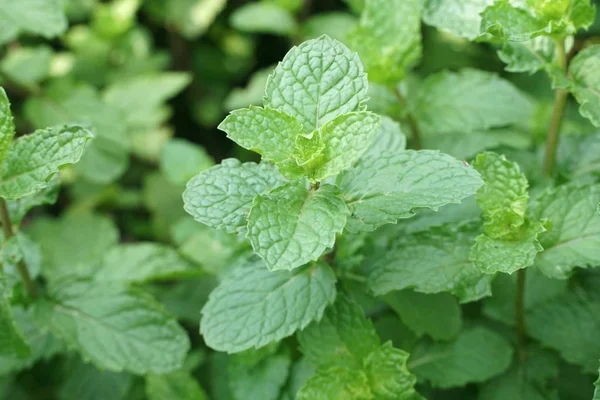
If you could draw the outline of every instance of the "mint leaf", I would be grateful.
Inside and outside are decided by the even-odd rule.
[[[323,147],[323,154],[314,161],[308,161],[307,169],[309,170],[308,177],[315,181],[321,181],[328,177],[335,176],[341,171],[349,169],[352,165],[366,150],[380,127],[380,120],[377,115],[366,112],[357,112],[342,115],[323,125],[316,134]],[[309,147],[307,153],[311,154]]]
[[[419,343],[412,352],[408,366],[416,374],[419,379],[428,380],[434,387],[445,388],[462,386],[468,383],[482,382],[500,374],[508,368],[511,362],[513,350],[511,345],[500,335],[490,330],[480,327],[475,327],[462,332],[455,341],[448,343],[433,343],[426,341]]]
[[[554,26],[548,26],[544,20],[538,19],[527,10],[522,8],[512,6],[509,0],[498,0],[492,5],[486,8],[481,15],[482,20],[480,29],[481,33],[480,38],[491,41],[493,40],[502,42],[506,41],[523,42],[544,34],[550,35],[554,30]]]
[[[12,114],[10,108],[10,103],[4,89],[0,86],[0,166],[2,165],[8,154],[11,143],[15,134],[15,128]],[[2,173],[2,169],[0,167],[0,174]]]
[[[409,354],[404,351],[392,347],[391,343],[387,342],[378,349],[368,355],[364,362],[364,366],[367,373],[374,398],[379,399],[420,400],[425,400],[413,389],[416,382],[416,378],[407,368],[407,362],[409,358]]]
[[[0,72],[11,81],[19,85],[32,91],[39,90],[39,83],[48,77],[50,69],[53,53],[52,49],[46,45],[41,45],[33,47],[23,47],[11,49],[7,52],[4,58],[0,63]]]
[[[23,136],[14,141],[11,146],[7,157],[1,170],[0,181],[0,197],[7,199],[15,199],[30,195],[48,186],[49,179],[64,165],[75,163],[81,158],[87,142],[93,137],[89,131],[77,126],[64,126],[39,130],[29,135]]]
[[[168,141],[164,146],[161,152],[160,161],[160,169],[169,180],[174,184],[183,185],[200,172],[214,165],[214,161],[202,147],[183,139],[174,138]]]
[[[239,352],[254,347],[258,348],[291,335],[298,329],[304,329],[312,320],[320,320],[326,307],[335,300],[335,276],[329,266],[320,263],[297,269],[292,272],[284,271],[270,272],[262,261],[254,261],[233,271],[211,294],[207,303],[202,310],[202,318],[200,324],[200,331],[207,345],[218,351]]]
[[[202,271],[180,256],[174,249],[162,244],[147,242],[149,243],[122,244],[109,249],[104,256],[100,265],[94,270],[92,277],[94,281],[142,283],[157,280],[166,280],[200,275]]]
[[[585,293],[581,291],[574,291],[544,302],[533,308],[526,315],[528,333],[542,344],[559,352],[562,358],[571,363],[579,365],[587,372],[596,371],[600,350],[600,346],[594,334],[600,327],[600,301],[596,295]]]
[[[368,279],[369,289],[377,295],[383,295],[394,290],[402,290],[408,288],[424,293],[437,293],[447,291],[456,295],[461,302],[474,301],[491,294],[490,286],[491,276],[484,275],[476,268],[469,259],[470,250],[476,235],[473,225],[464,225],[459,227],[449,226],[433,228],[423,232],[396,236],[389,250],[369,260],[367,264],[373,267]]]
[[[247,399],[278,400],[280,395],[281,390],[285,384],[288,377],[292,359],[289,354],[284,353],[274,355],[266,358],[254,365],[249,365],[243,362],[237,362],[234,356],[234,361],[229,363],[228,373],[230,381],[230,387],[235,399]]]
[[[480,14],[486,7],[494,3],[494,0],[425,0],[423,11],[423,18],[424,22],[441,30],[472,40],[476,38],[480,32],[481,19]]]
[[[298,27],[293,15],[285,9],[275,4],[261,2],[259,3],[251,3],[245,4],[234,10],[230,17],[230,23],[234,28],[244,32],[255,33],[263,33],[279,35],[292,35],[297,31]]]
[[[19,329],[13,316],[10,304],[10,299],[12,296],[12,290],[8,286],[4,272],[0,271],[0,354],[5,355],[16,355],[23,358],[29,356],[31,352],[30,348],[23,335]]]
[[[345,400],[349,399],[356,400],[368,400],[373,399],[373,395],[369,386],[368,378],[365,372],[359,369],[346,368],[338,366],[332,366],[320,370],[308,380],[298,393],[297,400]]]
[[[371,231],[384,224],[395,223],[400,219],[412,217],[415,213],[414,208],[429,208],[435,210],[444,205],[458,202],[471,195],[481,186],[482,182],[477,172],[473,169],[450,156],[429,150],[417,151],[408,150],[403,152],[391,151],[377,154],[368,150],[366,154],[358,161],[352,169],[342,174],[340,180],[340,188],[351,212],[347,229],[352,232],[361,231]]]
[[[42,272],[47,279],[56,279],[73,274],[86,276],[91,274],[95,269],[96,264],[101,260],[107,251],[119,242],[119,233],[112,220],[106,217],[94,214],[72,214],[59,219],[40,218],[34,221],[32,225],[28,226],[26,231],[40,246],[44,262]]]
[[[255,198],[248,219],[248,237],[256,254],[263,258],[269,270],[294,269],[319,258],[326,249],[334,247],[336,233],[341,233],[345,225],[348,212],[347,208],[340,196],[339,190],[335,186],[327,184],[321,186],[318,190],[306,189],[303,184],[292,183]]]
[[[493,274],[497,272],[501,272],[511,274],[519,269],[525,268],[534,264],[536,256],[544,250],[539,241],[539,235],[546,231],[546,227],[541,223],[529,223],[523,227],[518,237],[509,239],[495,238],[485,235],[481,235],[477,237],[469,258],[478,269],[487,274]]]
[[[282,173],[289,176],[295,176],[300,175],[301,169],[293,156],[296,148],[296,140],[304,133],[303,127],[296,118],[274,109],[251,106],[250,108],[237,110],[228,115],[218,128],[227,133],[228,137],[242,147],[259,153],[265,161],[271,162],[277,165]]]
[[[177,323],[175,319],[166,314],[162,306],[149,295],[139,289],[109,282],[105,283],[67,279],[50,286],[48,301],[40,303],[37,310],[37,316],[48,329],[78,351],[85,360],[93,362],[99,368],[117,372],[125,370],[136,374],[157,373],[166,373],[180,368],[190,345],[186,332]]]
[[[454,338],[462,328],[462,318],[461,309],[458,303],[454,297],[448,294],[429,294],[427,295],[407,290],[391,293],[384,297],[384,301],[393,309],[403,322],[418,336],[427,335],[436,340],[450,340]]]
[[[326,36],[307,41],[290,50],[267,81],[264,105],[295,117],[303,125],[305,134],[309,134],[314,130],[340,115],[363,108],[366,101],[368,84],[366,75],[358,56],[341,43]]]
[[[554,42],[549,37],[541,36],[526,42],[506,42],[498,52],[499,58],[508,65],[504,68],[510,72],[534,73],[547,66],[552,63],[556,51]]]
[[[357,29],[349,35],[351,47],[359,53],[369,75],[369,80],[376,82],[391,84],[396,83],[405,77],[407,69],[419,61],[422,52],[421,39],[420,14],[421,5],[419,0],[407,0],[400,2],[389,0],[366,0]]]
[[[297,335],[301,351],[308,360],[315,365],[320,366],[336,365],[346,367],[358,366],[372,352],[378,349],[380,345],[380,340],[371,321],[366,318],[360,306],[346,297],[339,297],[334,304],[326,312],[322,320],[315,322]]]
[[[284,184],[285,180],[273,165],[268,164],[242,163],[235,159],[226,159],[220,164],[207,169],[189,181],[183,194],[184,209],[198,221],[216,229],[222,229],[228,232],[239,232],[246,224],[246,219],[251,208],[253,199],[258,195],[265,193]]]
[[[146,393],[148,400],[161,400],[168,399],[191,400],[205,400],[208,398],[206,394],[195,378],[188,372],[183,370],[179,370],[166,374],[160,375],[150,374],[146,376]]]
[[[415,103],[412,107],[420,128],[425,134],[440,135],[460,132],[464,133],[521,123],[529,118],[532,111],[532,102],[512,84],[492,73],[471,69],[464,69],[458,72],[442,72],[429,76],[423,83]]]
[[[573,184],[561,186],[545,192],[531,204],[530,209],[531,218],[537,220],[549,219],[550,227],[547,232],[540,234],[539,239],[544,251],[537,256],[535,265],[546,275],[553,278],[563,279],[567,278],[575,267],[597,266],[600,260],[600,216],[597,212],[598,200],[600,196],[600,186],[595,185],[579,186]]]
[[[56,0],[4,0],[0,6],[0,27],[0,45],[15,39],[21,33],[37,34],[47,38],[55,37],[65,31],[67,27],[67,19],[62,10],[62,5],[60,1]]]
[[[19,225],[25,216],[31,209],[44,204],[53,204],[57,201],[60,188],[58,178],[56,175],[47,182],[48,186],[30,195],[14,200],[10,200],[6,202],[13,225]]]
[[[82,362],[79,357],[75,356],[70,359],[65,366],[65,372],[66,378],[61,386],[57,397],[62,400],[76,399],[83,400],[121,399],[125,399],[132,386],[134,379],[133,375],[127,373],[104,371],[98,369],[93,365]]]
[[[600,45],[594,45],[583,50],[575,56],[569,66],[569,72],[573,80],[569,89],[573,94],[580,105],[579,112],[585,117],[591,121],[594,126],[600,127],[600,65]]]

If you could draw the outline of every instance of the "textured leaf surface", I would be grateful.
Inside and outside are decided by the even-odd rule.
[[[291,272],[283,271],[270,272],[262,261],[255,261],[233,271],[211,294],[208,302],[203,309],[200,330],[207,345],[216,350],[234,353],[254,347],[258,348],[291,335],[298,329],[304,329],[312,320],[320,320],[326,307],[335,300],[335,277],[329,266],[322,264],[311,265]]]
[[[336,366],[322,369],[310,378],[301,389],[297,396],[297,400],[368,400],[373,399],[373,395],[370,389],[367,376],[365,372],[359,369],[353,369]]]
[[[97,367],[116,372],[125,370],[136,374],[155,373],[166,373],[180,368],[190,346],[187,334],[177,323],[175,319],[166,314],[162,306],[150,296],[139,289],[113,283],[67,280],[50,287],[50,301],[41,304],[38,310],[38,316],[51,331],[80,353],[84,359],[93,362]]]
[[[580,113],[591,121],[596,127],[600,127],[600,45],[595,45],[587,48],[576,55],[570,64],[569,71],[572,77],[574,84],[571,90],[580,105]]]
[[[458,72],[442,72],[430,76],[424,82],[414,106],[414,111],[420,127],[424,132],[438,135],[459,132],[468,132],[521,123],[529,118],[532,108],[532,103],[528,98],[509,82],[492,73],[470,69],[464,69]]]
[[[89,131],[77,126],[63,126],[36,131],[32,134],[21,137],[14,141],[5,160],[1,169],[2,173],[0,180],[0,196],[9,199],[15,199],[29,195],[48,186],[49,179],[64,165],[76,163],[81,158],[87,142],[93,137]]]
[[[367,374],[373,395],[375,399],[420,400],[424,400],[414,389],[417,379],[407,368],[407,361],[410,355],[402,350],[393,348],[390,342],[387,342],[378,349],[368,355],[364,362],[364,366]]]
[[[3,0],[0,4],[0,44],[9,42],[17,37],[21,33],[27,33],[40,35],[46,38],[50,38],[58,35],[64,31],[67,27],[67,20],[62,10],[62,5],[60,1],[56,0]]]
[[[142,283],[157,280],[164,280],[199,275],[202,271],[180,256],[175,250],[168,246],[157,243],[145,243],[125,244],[113,247],[106,252],[99,267],[93,271],[93,280],[97,281]]]
[[[207,396],[202,388],[194,377],[184,370],[181,370],[162,375],[157,375],[151,374],[146,376],[146,393],[149,400],[162,400],[167,399],[190,400],[206,400]]]
[[[541,342],[544,346],[552,348],[558,351],[564,359],[571,363],[582,366],[586,372],[596,371],[598,360],[600,356],[600,345],[595,334],[600,328],[600,298],[589,294],[577,292],[571,292],[555,298],[531,309],[527,314],[527,325],[530,335]]]
[[[526,9],[515,7],[507,0],[501,0],[485,9],[481,16],[482,20],[481,25],[481,37],[490,40],[506,41],[523,42],[543,34],[548,34],[552,32],[552,26],[548,26],[544,20],[536,18],[533,14]]]
[[[28,226],[27,233],[40,245],[44,261],[42,273],[49,279],[56,279],[70,274],[91,275],[95,266],[103,257],[108,249],[116,245],[119,240],[119,233],[116,226],[108,217],[92,214],[74,214],[65,216],[59,220],[45,219],[37,219],[32,225]]]
[[[526,42],[506,42],[498,53],[499,58],[507,65],[505,69],[510,72],[526,72],[533,73],[543,68],[553,61],[555,52],[556,51],[554,42],[548,37],[541,36]]]
[[[462,316],[460,306],[454,297],[448,294],[423,294],[408,290],[391,293],[384,297],[384,301],[395,311],[404,323],[414,332],[419,336],[427,335],[436,340],[450,340],[454,338],[462,328]]]
[[[459,36],[472,40],[478,36],[480,32],[481,19],[480,14],[486,7],[494,3],[494,0],[425,0],[423,12],[423,20],[428,24],[434,26],[439,29],[447,31]]]
[[[447,155],[428,150],[418,151],[409,150],[403,152],[391,151],[378,154],[368,151],[353,168],[341,176],[340,186],[344,197],[350,208],[351,216],[347,230],[353,231],[371,231],[382,225],[413,216],[415,208],[430,208],[434,210],[449,203],[457,203],[475,193],[482,183],[478,174],[474,169]]]
[[[0,86],[0,166],[2,165],[7,155],[13,138],[15,134],[15,128],[12,114],[10,108],[10,103],[4,89]],[[2,173],[2,169],[0,169],[0,174]]]
[[[600,186],[594,185],[583,186],[565,185],[553,190],[549,190],[543,194],[530,205],[532,218],[539,220],[548,219],[551,224],[549,230],[539,236],[539,240],[544,250],[536,259],[535,265],[545,274],[550,277],[563,279],[570,275],[571,271],[576,267],[596,266],[600,264],[600,216],[597,212],[597,207],[600,196]]]
[[[474,228],[469,226],[458,228],[448,226],[440,228],[434,228],[424,232],[397,236],[393,242],[391,248],[369,262],[372,266],[372,271],[368,279],[369,289],[377,295],[382,295],[394,290],[399,290],[410,288],[423,293],[436,293],[448,291],[454,294],[463,302],[474,301],[491,294],[490,287],[491,277],[483,274],[469,261],[470,250],[476,235]]]
[[[256,197],[248,218],[248,237],[256,254],[265,260],[267,266],[270,270],[293,269],[318,259],[326,249],[334,247],[336,233],[341,233],[345,225],[348,212],[346,206],[340,196],[339,190],[333,185],[322,185],[318,190],[308,190],[303,185],[295,184],[290,184],[277,189],[267,194]]]
[[[326,312],[322,320],[312,324],[306,329],[297,334],[301,351],[309,361],[315,365],[323,366],[336,365],[348,367],[360,365],[363,359],[373,351],[379,348],[380,340],[371,321],[366,318],[362,309],[358,304],[342,296]]]
[[[289,51],[269,78],[266,89],[265,106],[281,111],[298,119],[307,134],[338,116],[361,108],[367,97],[368,84],[366,75],[358,56],[341,43],[326,36],[307,41]]]
[[[284,179],[274,166],[268,164],[242,163],[235,159],[226,159],[220,164],[205,170],[188,182],[183,197],[186,211],[198,221],[216,229],[222,229],[228,232],[239,232],[246,224],[246,219],[252,205],[252,201],[256,196],[267,192],[285,183]]]
[[[423,342],[415,347],[411,355],[408,366],[421,379],[429,381],[434,387],[445,388],[462,386],[468,383],[483,382],[504,372],[510,365],[513,351],[512,347],[503,337],[492,331],[480,327],[468,329],[462,332],[455,341],[448,343],[437,343]]]
[[[30,348],[19,328],[13,316],[10,304],[11,290],[8,286],[4,272],[0,271],[0,354],[5,355],[16,355],[22,357],[28,357],[31,353]]]
[[[404,77],[407,69],[419,60],[422,52],[421,39],[420,13],[421,5],[419,0],[407,0],[399,2],[394,0],[367,0],[357,29],[350,36],[351,47],[359,53],[369,75],[369,80],[382,83],[396,83]]]

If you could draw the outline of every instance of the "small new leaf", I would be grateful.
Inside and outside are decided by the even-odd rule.
[[[293,269],[318,259],[326,249],[334,247],[336,234],[341,233],[346,223],[348,208],[341,198],[338,188],[328,184],[322,185],[318,190],[306,189],[303,184],[293,183],[279,188],[267,194],[255,197],[248,219],[248,237],[256,254],[265,260],[267,266],[270,270]]]
[[[257,164],[249,162],[243,164],[235,159],[226,159],[220,164],[205,170],[189,181],[183,194],[184,209],[198,221],[216,229],[222,229],[228,232],[239,232],[246,226],[246,220],[254,199],[258,195],[268,192],[275,188],[284,184],[285,180],[273,165],[266,163]]]
[[[335,301],[335,275],[329,266],[320,263],[297,269],[291,272],[285,271],[269,271],[263,261],[254,261],[236,269],[212,292],[202,312],[200,331],[207,345],[216,350],[232,353],[240,352],[254,347],[258,348],[291,335],[298,329],[304,329],[312,320],[320,320],[326,307]]]
[[[88,141],[93,137],[89,131],[77,126],[64,126],[39,130],[29,135],[23,136],[13,142],[1,169],[0,182],[0,197],[7,199],[16,199],[30,195],[48,186],[50,178],[64,165],[76,163],[81,157]]]

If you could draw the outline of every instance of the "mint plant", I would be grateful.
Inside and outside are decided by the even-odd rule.
[[[0,399],[231,400],[382,400],[586,400],[599,398],[600,135],[599,22],[596,0],[347,0],[343,1],[263,0],[230,3],[223,0],[2,0],[0,6],[0,364]]]

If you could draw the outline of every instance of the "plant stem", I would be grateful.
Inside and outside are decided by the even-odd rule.
[[[525,288],[525,269],[519,269],[517,272],[517,288],[515,304],[516,331],[517,337],[518,355],[520,363],[524,364],[526,357],[526,334],[524,302]]]
[[[414,140],[414,148],[417,150],[423,149],[422,144],[420,130],[417,121],[411,113],[407,111],[404,118],[405,122],[409,127],[411,131],[413,142]],[[408,109],[408,104],[406,100],[396,85],[393,90],[396,97],[401,106],[406,110]]]
[[[563,119],[566,104],[568,96],[568,91],[561,89],[557,89],[555,93],[554,105],[551,122],[547,137],[543,165],[543,171],[546,176],[552,176],[555,163],[557,150],[559,139],[559,134]],[[564,41],[557,41],[557,56],[559,64],[562,70],[566,72],[567,66],[567,57],[566,55]]]
[[[12,225],[10,217],[8,211],[5,199],[0,198],[0,222],[2,223],[2,227],[5,239],[8,240],[14,236],[15,236]],[[37,298],[37,290],[35,285],[31,278],[26,264],[23,259],[18,262],[17,267],[19,273],[27,290],[32,298]]]

